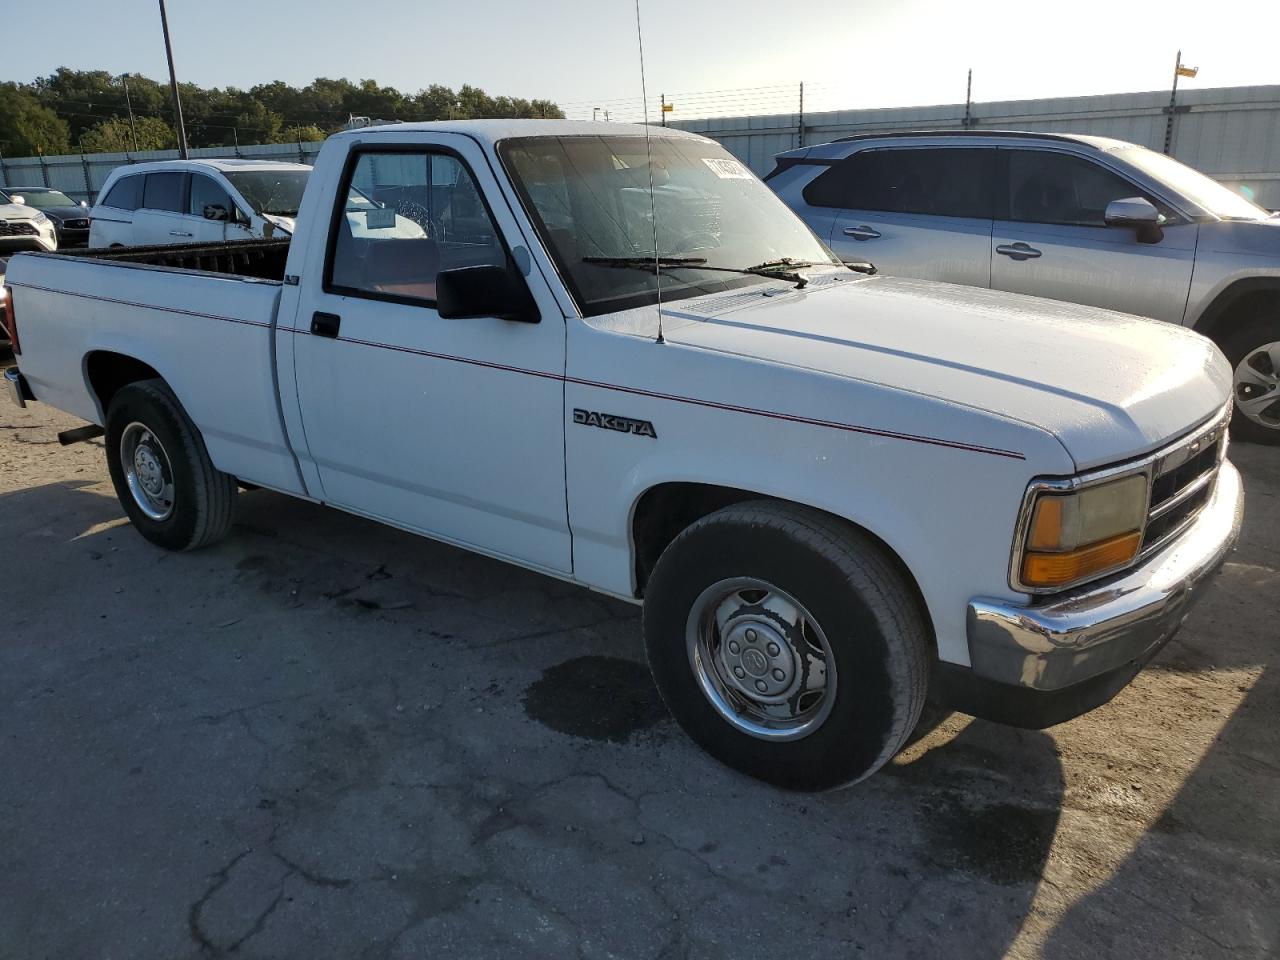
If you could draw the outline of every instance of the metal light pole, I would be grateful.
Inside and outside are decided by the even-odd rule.
[[[127,74],[122,74],[122,79],[126,100],[134,152],[138,152],[139,149],[136,131],[135,118],[132,108],[127,79]]]
[[[188,147],[181,105],[167,20],[165,0],[158,0],[171,83],[171,90],[177,133],[180,159],[188,159]]]
[[[1178,79],[1181,75],[1193,79],[1198,73],[1198,68],[1183,66],[1181,62],[1181,51],[1177,51],[1170,98],[1163,151],[1165,155],[1170,155],[1176,109],[1176,98]]]

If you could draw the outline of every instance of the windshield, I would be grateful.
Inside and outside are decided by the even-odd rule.
[[[652,208],[657,216],[657,255],[670,262],[660,274],[664,302],[766,281],[763,277],[722,273],[781,261],[827,265],[839,263],[822,243],[765,185],[717,144],[693,139],[651,138],[653,205],[649,195],[650,167],[644,136],[521,137],[500,143],[501,156],[545,245],[552,253],[585,315],[590,316],[656,303],[658,277],[643,269],[621,269],[599,261],[655,257]]]
[[[1269,212],[1251,202],[1236,192],[1201,173],[1167,156],[1142,147],[1132,147],[1115,151],[1114,156],[1128,163],[1159,182],[1165,184],[1199,206],[1224,219],[1260,220],[1270,217]]]
[[[78,206],[78,203],[59,191],[53,190],[37,190],[27,191],[21,188],[6,188],[5,192],[9,197],[20,196],[24,198],[26,205],[38,209],[45,209],[57,207],[71,207]]]
[[[225,176],[256,213],[290,217],[296,217],[310,170],[257,170],[255,171],[224,172]]]

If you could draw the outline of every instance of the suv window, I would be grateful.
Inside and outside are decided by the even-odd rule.
[[[185,174],[180,172],[160,172],[146,174],[142,207],[147,209],[180,212],[184,212],[183,193]]]
[[[371,151],[360,154],[341,193],[347,198],[343,215],[335,220],[326,286],[345,293],[434,304],[437,272],[465,266],[507,264],[507,254],[489,212],[467,167],[456,157],[436,152]]]
[[[128,175],[119,179],[101,202],[105,205],[118,209],[131,211],[138,208],[141,198],[141,188],[144,178],[140,175]]]
[[[1127,180],[1089,160],[1064,153],[1012,149],[1008,154],[1008,220],[1019,222],[1104,227],[1106,206],[1112,200],[1144,196],[1143,191]],[[1169,211],[1160,203],[1154,203],[1167,217]]]
[[[995,152],[989,149],[957,148],[868,149],[838,162],[811,183],[804,191],[805,201],[814,206],[897,213],[988,219],[993,217],[992,176]]]
[[[189,214],[207,219],[226,220],[231,218],[234,207],[226,191],[210,177],[200,174],[193,174],[191,179],[189,203],[187,209]],[[215,215],[214,207],[221,207],[224,212],[221,216]]]

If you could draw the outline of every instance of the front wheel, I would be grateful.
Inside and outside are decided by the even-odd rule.
[[[146,380],[123,386],[110,402],[106,420],[106,447],[109,472],[119,500],[135,528],[147,539],[170,550],[191,550],[207,545],[223,537],[230,529],[237,490],[235,479],[214,467],[199,433],[167,385],[161,380]]]
[[[880,546],[848,524],[806,508],[769,502],[751,502],[725,508],[691,525],[663,552],[646,589],[644,628],[649,663],[662,698],[685,731],[713,756],[741,772],[788,788],[820,790],[857,782],[881,767],[905,744],[920,714],[926,690],[928,631],[913,592]]]
[[[1272,445],[1280,445],[1280,320],[1264,317],[1258,317],[1234,330],[1223,340],[1222,348],[1233,369],[1233,393],[1235,406],[1231,426],[1233,437],[1241,440]]]

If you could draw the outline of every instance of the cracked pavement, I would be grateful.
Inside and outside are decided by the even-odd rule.
[[[176,556],[149,546],[124,523],[104,469],[100,441],[63,449],[51,440],[75,421],[41,406],[4,414],[0,442],[0,958],[489,958],[1020,957],[1267,957],[1280,950],[1280,763],[1275,645],[1280,576],[1280,450],[1235,446],[1250,497],[1246,540],[1179,638],[1110,706],[1047,732],[1017,731],[956,716],[939,718],[883,773],[854,789],[817,796],[782,792],[726,771],[698,751],[668,718],[645,672],[637,608],[518,569],[262,490],[243,494],[234,535],[210,550]]]

